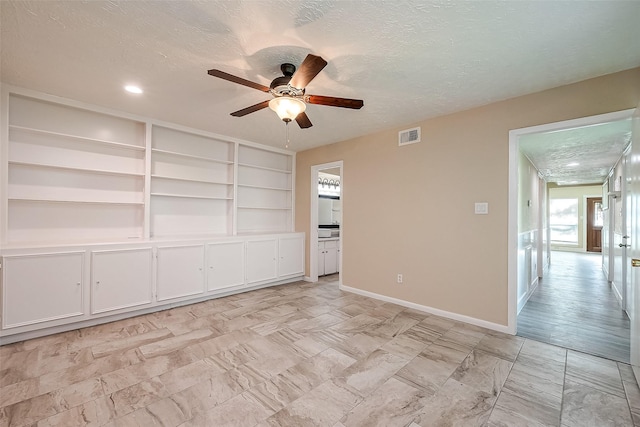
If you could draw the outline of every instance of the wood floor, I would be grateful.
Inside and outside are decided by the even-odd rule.
[[[289,427],[324,426],[328,427],[539,426],[640,426],[640,391],[629,365],[435,316],[339,290],[336,282],[297,283],[254,291],[115,322],[0,347],[0,427],[104,426]]]
[[[630,328],[629,319],[623,311],[601,269],[601,255],[594,253],[577,253],[554,251],[551,255],[551,264],[548,275],[542,279],[537,288],[518,316],[517,332],[519,336],[530,338],[543,342],[561,346],[629,364],[630,356]]]

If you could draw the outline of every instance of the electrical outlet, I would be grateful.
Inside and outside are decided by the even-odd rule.
[[[403,276],[402,274],[398,274],[397,277],[397,282],[398,284],[402,284],[403,282]]]

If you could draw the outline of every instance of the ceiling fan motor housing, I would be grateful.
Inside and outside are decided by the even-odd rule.
[[[295,65],[288,63],[283,63],[280,68],[283,74],[283,76],[278,77],[273,80],[270,85],[270,92],[275,96],[300,96],[304,94],[304,89],[299,89],[294,87],[289,84],[296,69]]]

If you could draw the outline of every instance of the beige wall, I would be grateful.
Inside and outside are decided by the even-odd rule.
[[[343,160],[343,251],[342,282],[347,286],[503,325],[507,325],[507,217],[508,195],[508,130],[633,108],[640,102],[640,68],[631,70],[416,123],[410,123],[403,127],[297,153],[296,170],[296,230],[309,233],[309,213],[310,169],[312,165]],[[402,147],[397,146],[397,131],[422,125],[422,142]],[[489,202],[489,215],[473,215],[474,202]],[[397,273],[404,274],[404,284],[396,284]],[[310,264],[307,238],[307,271]]]

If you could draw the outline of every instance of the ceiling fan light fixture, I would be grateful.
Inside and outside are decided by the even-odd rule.
[[[298,115],[306,110],[306,104],[302,100],[286,96],[281,96],[273,99],[269,102],[269,106],[278,116],[282,121],[289,122],[295,119]]]

